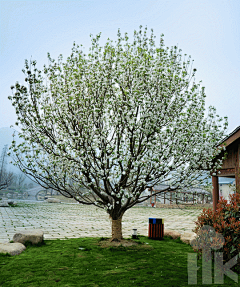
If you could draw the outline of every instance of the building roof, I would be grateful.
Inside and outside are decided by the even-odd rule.
[[[233,184],[233,183],[235,180],[235,178],[229,178],[219,177],[218,182],[219,180],[219,184]]]
[[[221,145],[225,143],[226,145],[227,146],[234,142],[235,141],[239,138],[240,138],[240,126],[239,126],[234,130],[226,137],[217,145]]]
[[[233,184],[235,180],[235,178],[222,177],[218,177],[218,183],[221,184]],[[210,178],[208,178],[207,183],[210,184],[212,183],[212,179]]]
[[[194,188],[189,188],[185,190],[181,191],[184,193],[184,192],[187,193],[191,193],[204,194],[208,194],[209,192],[201,188],[193,187]]]
[[[168,189],[170,186],[165,184],[158,184],[160,185],[156,185],[153,187],[153,191],[154,190],[160,191]]]
[[[209,193],[207,191],[201,188],[197,187],[192,187],[188,188],[181,190],[181,193],[192,193],[205,194]],[[166,190],[169,186],[170,185],[159,184],[161,185],[157,185],[153,187],[153,190],[157,191],[161,191]],[[179,190],[176,191],[179,192]]]

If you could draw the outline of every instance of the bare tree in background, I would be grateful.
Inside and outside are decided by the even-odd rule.
[[[7,172],[6,168],[7,162],[7,153],[8,147],[9,146],[5,145],[2,151],[1,157],[0,160],[0,190],[7,188],[12,182],[14,177],[14,174],[11,172]]]
[[[23,189],[24,185],[24,182],[26,178],[26,175],[22,173],[15,175],[16,188],[20,190]]]

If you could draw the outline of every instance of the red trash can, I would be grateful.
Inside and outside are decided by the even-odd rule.
[[[163,239],[164,235],[164,221],[163,219],[155,218],[149,218],[149,228],[148,237],[151,239],[159,240]]]

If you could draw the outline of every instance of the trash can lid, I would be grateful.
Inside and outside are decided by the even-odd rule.
[[[149,224],[164,224],[164,219],[158,218],[149,218]]]

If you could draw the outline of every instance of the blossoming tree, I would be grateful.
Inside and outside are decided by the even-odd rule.
[[[79,46],[74,43],[71,55],[64,62],[61,54],[56,62],[48,53],[49,63],[41,70],[36,69],[36,61],[26,61],[24,70],[26,85],[21,85],[17,82],[12,88],[13,94],[10,98],[18,116],[17,125],[21,126],[20,136],[24,141],[19,145],[13,140],[11,150],[15,163],[21,170],[43,186],[52,188],[66,197],[70,197],[83,204],[93,205],[106,210],[112,220],[112,240],[122,239],[122,217],[126,210],[141,202],[147,200],[150,196],[143,193],[147,188],[168,181],[168,191],[193,184],[203,171],[209,170],[214,171],[221,163],[221,158],[213,164],[213,158],[221,151],[216,149],[217,142],[223,137],[227,124],[227,120],[218,117],[214,108],[210,106],[208,116],[204,116],[205,108],[205,95],[204,88],[193,80],[197,69],[192,69],[192,61],[176,47],[166,48],[161,34],[159,46],[155,45],[155,37],[152,29],[150,35],[140,26],[139,31],[134,31],[133,42],[130,43],[127,32],[123,37],[119,31],[115,42],[108,39],[104,46],[100,46],[100,34],[92,38],[91,47],[87,56]]]

